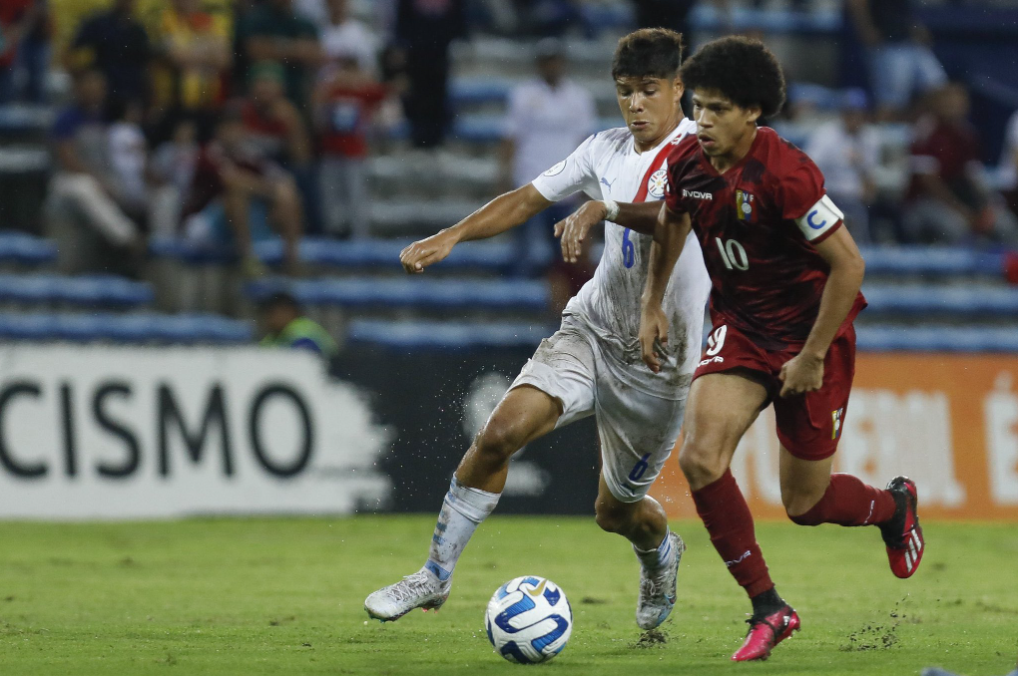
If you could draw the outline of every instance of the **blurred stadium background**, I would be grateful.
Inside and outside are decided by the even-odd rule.
[[[2,517],[65,519],[169,517],[191,514],[433,512],[463,450],[541,337],[553,332],[561,307],[597,265],[596,242],[585,265],[565,267],[543,222],[488,242],[467,244],[422,278],[407,278],[397,257],[405,243],[452,224],[495,195],[552,165],[590,132],[621,124],[608,67],[616,39],[639,25],[669,25],[684,31],[689,49],[723,33],[760,36],[781,57],[789,80],[787,109],[770,124],[816,157],[865,252],[869,306],[858,321],[861,358],[838,465],[876,484],[902,470],[920,480],[927,517],[1018,521],[1018,171],[1018,3],[1012,1],[656,0],[2,0],[0,10],[0,502]],[[597,456],[593,426],[579,426],[528,447],[514,462],[501,512],[587,514],[596,492]],[[761,516],[781,517],[772,422],[763,418],[737,457],[737,471]],[[674,517],[693,516],[675,465],[656,489]],[[224,156],[270,186],[257,198],[234,188]]]

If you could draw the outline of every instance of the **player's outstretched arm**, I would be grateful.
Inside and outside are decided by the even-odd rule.
[[[829,347],[852,307],[861,287],[865,270],[865,263],[848,229],[842,225],[816,247],[818,252],[830,266],[830,272],[822,296],[817,318],[801,353],[784,364],[778,377],[784,382],[779,396],[784,397],[819,390],[823,383],[824,361]]]
[[[691,229],[691,220],[688,214],[672,212],[665,204],[661,204],[650,255],[648,276],[641,302],[641,322],[639,336],[643,360],[654,373],[659,373],[661,366],[660,361],[666,354],[669,326],[667,317],[662,308],[663,299],[675,265],[681,255],[687,236]]]
[[[446,258],[457,243],[466,241],[489,238],[522,224],[552,204],[531,183],[520,188],[499,196],[453,226],[408,246],[400,253],[400,261],[408,274],[421,274],[425,268]]]
[[[562,221],[555,224],[554,229],[555,236],[560,238],[563,259],[572,264],[579,260],[583,244],[591,228],[607,219],[617,224],[643,234],[653,234],[657,221],[659,210],[657,202],[634,203],[620,203],[612,202],[610,207],[607,201],[593,200],[586,203]],[[612,214],[611,209],[618,209],[618,214]]]

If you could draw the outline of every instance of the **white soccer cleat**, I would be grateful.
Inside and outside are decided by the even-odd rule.
[[[448,598],[451,587],[451,580],[441,581],[429,570],[423,568],[417,572],[404,578],[396,583],[382,588],[369,595],[365,601],[364,608],[371,617],[383,621],[395,621],[412,610],[419,607],[425,610],[440,608]]]
[[[636,614],[636,621],[639,627],[644,630],[654,629],[666,620],[673,608],[676,600],[677,574],[685,546],[680,536],[674,532],[669,534],[670,545],[675,548],[675,556],[672,564],[650,574],[641,566],[640,591]]]

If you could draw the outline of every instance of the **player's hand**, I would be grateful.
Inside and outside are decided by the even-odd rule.
[[[800,353],[783,365],[778,377],[783,384],[779,396],[783,398],[807,393],[818,390],[822,387],[824,372],[824,359],[804,353]]]
[[[554,227],[554,234],[561,239],[561,247],[563,258],[567,263],[576,263],[580,260],[584,242],[591,228],[598,223],[604,220],[607,214],[607,210],[603,202],[598,200],[594,200],[586,203],[565,219],[556,223]]]
[[[444,230],[427,238],[413,243],[402,250],[400,256],[401,263],[408,274],[420,274],[427,267],[441,261],[447,257],[456,243],[455,238],[449,234],[449,230]]]
[[[643,360],[653,373],[659,373],[661,369],[660,361],[667,356],[666,350],[669,326],[667,317],[659,304],[643,305],[641,313],[641,319],[639,335]]]

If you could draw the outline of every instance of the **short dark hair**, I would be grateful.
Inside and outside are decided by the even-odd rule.
[[[611,72],[613,79],[628,77],[647,77],[671,79],[678,73],[682,58],[682,35],[675,31],[663,28],[644,28],[631,33],[620,39],[614,54]]]
[[[300,302],[290,293],[286,291],[276,291],[261,299],[258,305],[259,309],[264,312],[277,307],[285,307],[299,313],[301,310]]]
[[[785,80],[780,64],[772,52],[759,40],[738,36],[731,36],[718,39],[707,43],[685,62],[680,72],[685,88],[689,91],[700,89],[717,91],[736,105],[743,108],[760,107],[762,117],[769,118],[780,112],[785,100],[786,93]]]

